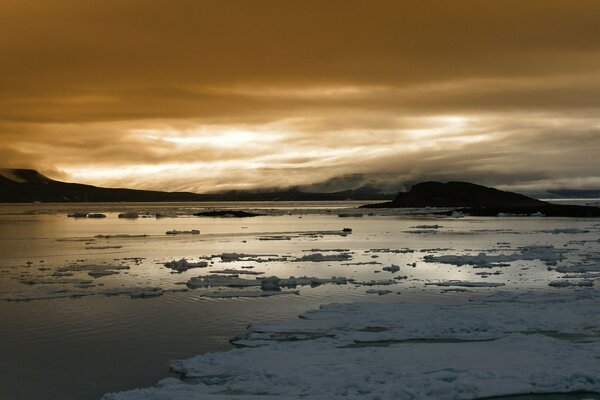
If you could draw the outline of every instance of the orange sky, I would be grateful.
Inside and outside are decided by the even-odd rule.
[[[109,186],[200,191],[309,185],[326,191],[370,183],[392,188],[423,179],[458,179],[505,187],[536,189],[559,187],[600,188],[600,2],[577,0],[478,1],[228,0],[201,1],[57,0],[4,0],[0,2],[0,153],[1,167],[33,167],[55,178]]]

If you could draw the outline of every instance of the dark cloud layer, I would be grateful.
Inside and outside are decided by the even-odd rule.
[[[414,1],[302,0],[135,1],[7,0],[0,3],[0,155],[4,165],[35,167],[59,177],[101,184],[167,189],[208,190],[227,188],[309,185],[325,181],[324,187],[374,182],[392,187],[422,179],[469,179],[493,185],[542,188],[556,186],[600,187],[600,137],[598,115],[600,107],[600,2],[590,0]]]

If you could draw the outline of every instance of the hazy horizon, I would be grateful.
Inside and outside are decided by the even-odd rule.
[[[425,180],[463,180],[515,191],[541,191],[555,188],[600,189],[600,67],[600,3],[592,1],[501,1],[421,2],[301,1],[122,1],[84,2],[60,0],[51,3],[35,1],[4,1],[0,6],[0,157],[5,168],[34,168],[52,178],[101,186],[176,191],[208,192],[300,186],[333,191],[369,185],[396,190],[407,184]]]

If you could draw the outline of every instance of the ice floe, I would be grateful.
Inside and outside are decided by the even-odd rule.
[[[183,272],[188,270],[192,268],[203,268],[208,267],[208,261],[190,262],[186,258],[181,258],[183,259],[171,261],[164,263],[164,266],[177,272]]]
[[[463,265],[472,265],[476,267],[483,267],[506,266],[503,264],[519,260],[540,260],[549,265],[553,265],[562,260],[564,251],[556,249],[552,246],[530,246],[519,248],[520,253],[504,254],[489,254],[482,252],[476,255],[438,255],[440,256],[428,255],[424,256],[424,261],[449,264],[460,266]],[[503,265],[496,265],[499,263]]]
[[[591,265],[582,265],[562,266],[556,267],[554,270],[558,272],[565,273],[577,273],[596,272],[600,272],[600,264],[593,264]]]
[[[199,235],[201,231],[194,229],[190,230],[172,230],[166,231],[166,235]]]
[[[549,286],[556,287],[590,287],[594,285],[594,282],[590,280],[573,281],[563,280],[555,280],[557,281],[552,281],[548,283]]]
[[[231,292],[223,291],[218,291],[206,293],[202,295],[203,297],[216,298],[230,298],[253,297],[267,297],[281,295],[289,295],[291,294],[298,295],[300,291],[267,291],[263,290],[257,291],[250,291],[240,290],[238,291],[229,291]]]
[[[425,285],[442,286],[448,286],[469,287],[496,287],[505,286],[505,283],[487,282],[479,282],[459,280],[448,280],[446,281],[430,282],[426,282]]]
[[[238,348],[227,352],[209,353],[172,363],[172,367],[183,379],[169,378],[154,387],[104,395],[103,400],[263,399],[272,398],[298,398],[320,400],[333,398],[398,400],[417,399],[443,400],[468,399],[535,393],[600,392],[600,321],[597,317],[598,293],[577,297],[532,294],[522,296],[516,294],[502,295],[487,299],[482,297],[453,304],[417,302],[331,304],[305,313],[298,320],[272,321],[254,324],[232,341]]]
[[[236,275],[260,275],[264,274],[264,272],[258,271],[250,271],[246,269],[240,269],[242,270],[234,269],[223,269],[219,270],[210,270],[211,274],[215,274]],[[247,267],[240,267],[243,268],[249,268]]]
[[[136,212],[125,212],[127,213],[122,213],[118,214],[118,218],[127,219],[136,219],[140,217],[140,215]]]
[[[324,262],[345,261],[350,260],[353,256],[349,253],[327,254],[317,253],[313,253],[311,254],[307,254],[293,260],[294,261],[298,261],[303,262],[307,261],[312,262]]]
[[[188,280],[186,284],[189,288],[212,287],[250,287],[254,286],[257,287],[261,286],[261,281],[254,279],[245,279],[233,276],[215,275],[207,275],[205,276],[193,277]]]
[[[392,265],[381,268],[385,271],[387,271],[393,273],[397,272],[401,269],[400,268],[398,265],[392,264]]]

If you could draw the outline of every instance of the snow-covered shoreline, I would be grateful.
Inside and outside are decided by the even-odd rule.
[[[402,302],[329,304],[303,314],[296,320],[263,322],[251,325],[247,331],[231,340],[238,348],[226,352],[209,353],[174,362],[172,367],[183,379],[166,378],[154,387],[104,395],[103,400],[206,399],[232,399],[295,398],[318,399],[342,398],[393,399],[470,399],[526,393],[600,392],[600,320],[597,307],[600,296],[599,290],[589,289],[550,293],[538,292],[498,292],[487,296],[443,298],[439,297],[426,301],[411,299]]]

